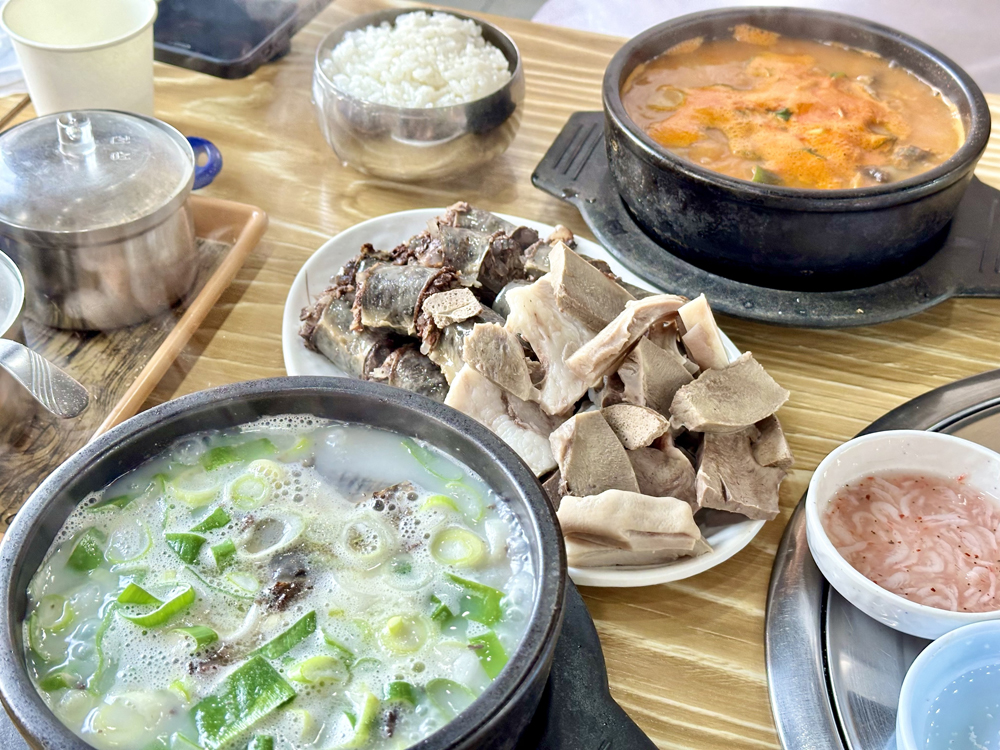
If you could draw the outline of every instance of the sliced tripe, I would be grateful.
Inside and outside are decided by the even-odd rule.
[[[550,277],[559,309],[576,318],[595,332],[607,325],[624,309],[627,302],[635,299],[630,293],[562,242],[556,242],[549,254]]]
[[[697,498],[699,507],[718,509],[740,514],[752,519],[771,520],[779,513],[779,486],[785,475],[783,468],[762,466],[755,461],[752,450],[752,442],[759,434],[759,430],[753,425],[738,432],[720,434],[706,433],[699,451],[699,464],[696,482]]]
[[[645,447],[629,450],[628,456],[633,468],[641,493],[654,496],[669,496],[682,500],[697,510],[696,475],[695,468],[683,452],[671,445],[662,449],[654,447]]]
[[[594,336],[594,332],[577,318],[560,310],[557,304],[550,275],[546,275],[528,286],[510,289],[505,296],[510,309],[505,326],[507,330],[518,334],[528,342],[544,369],[545,375],[539,386],[540,392],[539,403],[545,412],[552,415],[565,414],[586,392],[589,386],[566,367],[565,359]]]
[[[679,309],[679,315],[684,329],[682,341],[691,359],[703,369],[724,368],[729,361],[719,329],[705,295],[701,294]]]
[[[666,433],[669,428],[669,421],[659,413],[652,409],[642,406],[624,403],[603,407],[601,411],[609,425],[626,449],[631,450],[648,446],[657,438]]]
[[[549,434],[562,421],[544,414],[535,403],[523,401],[504,391],[466,364],[459,372],[451,384],[445,403],[472,417],[490,429],[508,444],[528,465],[537,476],[557,467],[549,442]]]
[[[754,458],[759,465],[787,469],[793,464],[794,460],[791,450],[788,444],[779,421],[776,416],[771,416],[755,424],[761,434],[752,442],[752,450]]]
[[[631,348],[653,324],[674,313],[686,302],[686,298],[675,295],[655,295],[643,299],[628,302],[623,311],[619,314],[592,339],[571,355],[567,361],[568,368],[581,379],[589,384],[593,384],[616,369]]]
[[[693,381],[693,377],[680,358],[661,348],[648,339],[640,338],[636,345],[618,368],[617,375],[623,386],[623,397],[627,402],[649,407],[663,414],[668,414],[674,396],[680,387]]]
[[[565,492],[580,496],[596,494],[608,489],[617,489],[638,492],[638,484],[624,448],[600,411],[588,411],[573,416],[551,434],[550,443],[562,477],[562,487]]]
[[[692,432],[704,432],[723,433],[740,431],[774,414],[789,399],[789,392],[776,383],[748,351],[725,368],[704,371],[695,381],[678,389],[671,405],[671,425],[675,428],[683,427]]]
[[[557,513],[566,543],[569,565],[577,567],[648,564],[666,562],[709,550],[694,519],[691,507],[683,501],[669,497],[656,497],[620,490],[608,490],[595,495],[581,497],[570,495],[563,497]]]
[[[526,401],[537,401],[540,394],[533,384],[523,348],[516,334],[495,323],[479,323],[474,326],[472,331],[465,339],[463,347],[463,361],[494,383],[515,396]]]
[[[433,294],[425,299],[422,306],[422,312],[430,318],[437,327],[441,329],[479,315],[483,308],[481,304],[470,289],[463,287]]]
[[[663,350],[678,366],[682,367],[694,378],[701,370],[700,366],[687,357],[681,344],[681,338],[679,328],[679,317],[659,324],[652,326],[647,334],[647,338]]]

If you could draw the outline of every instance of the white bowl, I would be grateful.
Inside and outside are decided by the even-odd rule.
[[[994,497],[1000,497],[1000,454],[966,440],[941,433],[912,430],[899,430],[874,433],[850,440],[831,452],[821,463],[811,478],[806,498],[807,537],[810,550],[819,569],[834,588],[855,607],[889,627],[916,636],[933,639],[961,626],[986,620],[1000,619],[1000,610],[981,613],[954,612],[916,603],[882,588],[852,567],[833,545],[821,523],[821,517],[840,487],[856,481],[869,474],[885,472],[920,472],[952,478],[965,477],[969,486]]]
[[[901,687],[896,718],[896,745],[899,750],[924,750],[927,746],[927,720],[934,701],[952,682],[971,670],[991,666],[1000,667],[1000,621],[978,623],[955,629],[925,648],[909,667]]]

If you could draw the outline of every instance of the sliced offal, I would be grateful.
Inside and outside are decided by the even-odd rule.
[[[447,269],[438,269],[412,265],[401,265],[378,263],[358,276],[358,287],[354,303],[354,328],[387,328],[412,336],[418,334],[418,317],[423,300],[430,295],[452,288],[456,283],[454,272]]]
[[[392,344],[389,335],[385,331],[373,330],[354,331],[351,327],[354,317],[352,309],[353,296],[337,296],[327,293],[320,297],[314,306],[305,309],[302,314],[303,322],[300,332],[308,347],[322,354],[341,370],[352,377],[365,379],[382,363],[392,350]]]
[[[696,475],[695,468],[683,452],[672,445],[663,448],[653,447],[638,448],[627,452],[642,494],[660,497],[667,496],[682,500],[697,510]]]
[[[422,311],[424,315],[428,316],[435,326],[440,329],[476,316],[480,314],[483,308],[481,304],[469,289],[462,287],[432,294],[425,299],[422,306]]]
[[[448,384],[439,367],[419,351],[416,344],[407,344],[393,351],[378,368],[371,373],[368,379],[376,382],[380,382],[426,396],[438,402],[443,402],[448,391]]]
[[[617,489],[638,492],[638,484],[626,451],[600,411],[581,412],[570,418],[550,435],[550,444],[562,477],[562,486],[565,492],[579,496],[592,495],[611,489]]]
[[[470,334],[477,323],[496,323],[502,325],[505,320],[489,308],[483,307],[480,313],[474,317],[447,326],[443,329],[435,330],[424,337],[420,350],[440,367],[450,384],[464,365],[463,352],[465,338]]]
[[[770,520],[779,514],[779,487],[786,473],[781,467],[761,466],[753,457],[752,442],[759,435],[759,431],[753,424],[741,431],[730,433],[706,433],[699,453],[699,465],[696,482],[698,505],[703,508],[712,508],[742,514],[751,519]]]
[[[633,296],[620,285],[572,250],[564,242],[556,242],[549,254],[550,276],[559,310],[575,318],[595,332],[607,325],[624,309],[627,302],[635,300]]]
[[[701,294],[679,309],[679,315],[684,328],[682,340],[689,355],[703,370],[724,368],[729,362],[720,331],[705,295]]]
[[[603,408],[601,412],[616,435],[627,450],[632,450],[648,446],[657,438],[666,433],[669,428],[669,421],[659,413],[652,409],[632,404],[622,403]]]
[[[523,401],[504,391],[472,368],[466,365],[459,372],[452,383],[444,403],[469,415],[494,432],[510,446],[528,465],[537,476],[557,467],[548,439],[552,431],[562,420],[545,415],[534,403]]]
[[[504,390],[525,401],[537,401],[540,394],[532,383],[530,371],[525,357],[523,348],[516,334],[495,323],[481,323],[475,325],[471,333],[465,338],[463,348],[463,358],[466,364],[472,367]]]
[[[663,414],[669,414],[670,407],[675,394],[683,386],[693,381],[693,377],[684,364],[683,360],[658,346],[649,339],[641,338],[622,363],[617,372],[618,377],[623,386],[623,396],[626,401],[651,408]]]

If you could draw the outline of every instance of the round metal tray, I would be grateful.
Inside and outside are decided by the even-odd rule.
[[[876,622],[845,601],[825,582],[808,551],[803,500],[797,507],[785,531],[772,569],[765,624],[765,653],[772,712],[782,746],[788,750],[894,750],[896,709],[901,683],[911,662],[930,641],[899,633]],[[957,435],[1000,452],[1000,370],[994,370],[929,392],[897,408],[868,427],[863,433],[894,429],[926,429]]]

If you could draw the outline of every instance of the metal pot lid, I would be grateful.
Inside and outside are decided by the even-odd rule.
[[[11,234],[77,234],[130,226],[187,197],[193,181],[194,159],[190,146],[176,130],[156,119],[108,110],[84,110],[44,116],[19,125],[0,137],[0,231]]]

